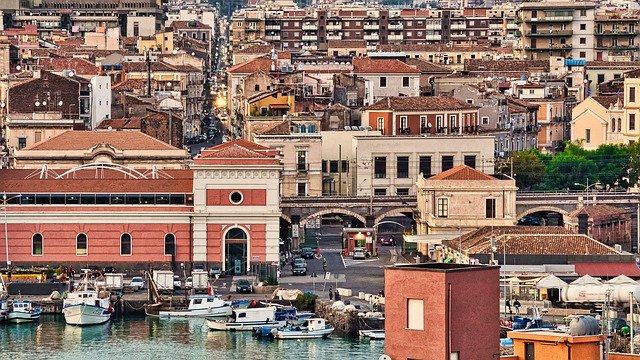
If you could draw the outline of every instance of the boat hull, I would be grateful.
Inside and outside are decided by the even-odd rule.
[[[285,322],[274,322],[268,323],[263,321],[257,322],[248,322],[244,323],[234,322],[229,322],[207,319],[207,324],[210,330],[219,331],[254,331],[259,328],[263,328],[267,327],[276,328],[283,326]]]
[[[381,340],[385,339],[385,335],[384,330],[360,330],[359,332],[360,336],[369,338],[370,339],[377,339]]]
[[[273,331],[273,338],[282,340],[291,339],[310,339],[328,337],[334,330],[333,326],[329,328],[309,331],[307,330],[290,330],[282,329],[284,330],[277,329]]]
[[[7,316],[8,321],[14,323],[27,323],[40,321],[39,320],[41,313],[40,311],[36,311],[32,312],[9,312]]]
[[[158,316],[161,318],[174,318],[197,317],[220,317],[227,316],[231,315],[232,310],[230,306],[223,306],[221,307],[211,308],[207,309],[187,310],[161,311],[159,311]]]
[[[110,320],[111,313],[107,309],[102,307],[84,304],[79,304],[75,305],[71,305],[64,307],[62,311],[65,318],[66,323],[70,325],[82,326],[103,324]]]

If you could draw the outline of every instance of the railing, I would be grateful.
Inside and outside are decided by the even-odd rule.
[[[572,30],[554,30],[550,29],[552,30],[539,30],[536,32],[531,32],[526,34],[527,37],[553,37],[557,36],[559,37],[570,36],[574,35]]]
[[[317,24],[303,24],[302,29],[303,30],[317,30],[318,28]]]
[[[399,131],[400,134],[411,134],[411,130],[408,126],[407,128],[400,128]]]

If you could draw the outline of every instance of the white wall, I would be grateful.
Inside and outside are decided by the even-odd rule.
[[[111,80],[109,76],[96,76],[90,79],[91,89],[91,129],[95,129],[102,120],[111,118]]]

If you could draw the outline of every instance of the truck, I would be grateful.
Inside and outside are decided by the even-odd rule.
[[[158,291],[162,293],[172,293],[174,288],[174,275],[172,271],[164,270],[153,270],[153,279],[156,285]]]
[[[205,271],[193,271],[191,275],[192,275],[192,285],[195,292],[206,292],[208,289],[209,284],[209,280],[208,273]]]
[[[123,289],[123,282],[124,274],[120,273],[106,273],[105,275],[104,273],[105,283],[105,288],[108,290],[118,290],[118,291]]]

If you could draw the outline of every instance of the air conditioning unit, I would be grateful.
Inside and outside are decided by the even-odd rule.
[[[622,245],[620,244],[614,244],[614,248],[616,251],[621,253],[622,251]]]

